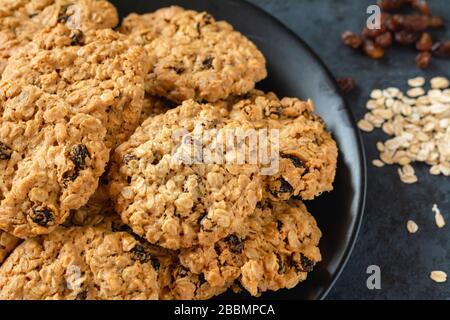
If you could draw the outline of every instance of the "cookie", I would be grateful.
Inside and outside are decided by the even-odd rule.
[[[113,160],[114,164],[111,172],[109,190],[123,221],[131,227],[135,233],[152,243],[170,249],[187,248],[199,243],[204,244],[214,242],[232,233],[242,222],[247,215],[252,214],[262,194],[261,179],[258,165],[230,163],[218,164],[214,159],[218,156],[224,157],[224,149],[206,156],[206,152],[218,144],[218,138],[214,137],[198,140],[195,133],[200,127],[205,133],[217,130],[233,130],[237,128],[253,128],[251,123],[227,120],[227,109],[219,105],[200,104],[188,99],[179,107],[145,121],[136,131],[128,141],[117,148]],[[203,159],[199,159],[199,152],[193,152],[192,146],[203,142],[202,149]]]
[[[112,232],[99,228],[88,227],[82,228],[61,228],[49,235],[26,240],[12,253],[0,268],[0,299],[56,299],[60,300],[131,299],[143,300],[158,299],[159,291],[156,271],[148,257],[142,254],[141,247],[131,235],[123,232]]]
[[[159,299],[164,300],[205,300],[221,294],[227,290],[228,286],[214,286],[207,282],[202,274],[196,274],[181,265],[177,251],[165,249],[158,246],[152,245],[145,240],[134,233],[131,228],[124,224],[115,215],[110,215],[96,226],[115,232],[126,232],[133,236],[140,244],[140,254],[146,257],[152,264],[158,275],[159,295]]]
[[[0,231],[0,266],[3,262],[14,249],[19,245],[21,241],[20,239],[9,234],[3,231]]]
[[[73,112],[73,108],[57,95],[46,93],[34,86],[19,85],[3,80],[0,85],[0,229],[20,238],[24,238],[47,233],[66,220],[71,210],[78,208],[85,204],[96,189],[100,177],[109,158],[109,151],[104,143],[106,131],[99,120],[86,114]]]
[[[258,127],[279,131],[279,149],[278,168],[267,174],[267,197],[273,200],[287,200],[294,197],[304,200],[311,200],[325,192],[332,191],[336,171],[338,152],[337,146],[330,133],[326,130],[326,126],[322,119],[314,113],[314,107],[312,101],[302,101],[296,98],[284,98],[280,99],[273,93],[264,93],[260,91],[254,90],[245,97],[240,97],[229,101],[231,118],[251,121]]]
[[[0,0],[0,76],[6,66],[8,59],[18,50],[32,40],[34,35],[42,29],[46,27],[54,27],[56,24],[61,23],[72,29],[80,30],[84,32],[92,29],[114,28],[118,23],[118,15],[114,6],[107,1],[99,0],[60,0],[30,1],[22,0],[14,1]]]
[[[259,205],[254,215],[250,216],[242,227],[240,231],[217,243],[181,251],[180,260],[182,265],[195,274],[202,274],[208,283],[214,286],[231,286],[235,283],[244,288],[253,296],[257,296],[266,291],[275,291],[285,288],[290,289],[306,279],[307,275],[322,258],[318,246],[321,234],[314,218],[310,215],[302,202],[293,200],[289,202],[277,202],[265,201]]]
[[[241,95],[253,89],[256,83],[266,77],[265,59],[255,45],[226,22],[222,21],[216,21],[209,13],[186,10],[180,7],[173,6],[161,9],[153,13],[141,15],[131,14],[122,22],[121,31],[129,36],[138,44],[143,45],[149,56],[151,68],[146,80],[146,91],[152,95],[161,96],[180,103],[185,100],[192,99],[214,102],[226,98],[232,94]]]
[[[36,35],[33,41],[8,61],[8,65],[3,74],[3,79],[25,84],[33,84],[48,93],[53,93],[59,96],[76,111],[94,116],[101,121],[107,130],[105,143],[109,148],[113,148],[128,138],[138,123],[143,104],[144,92],[144,78],[148,70],[146,55],[144,50],[140,46],[131,46],[126,37],[108,29],[89,31],[85,33],[79,30],[72,30],[60,24],[54,28],[45,30]]]

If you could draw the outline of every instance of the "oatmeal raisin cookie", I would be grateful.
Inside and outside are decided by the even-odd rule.
[[[24,238],[47,233],[66,220],[71,209],[76,209],[84,205],[97,188],[98,180],[102,174],[109,157],[109,151],[104,143],[106,131],[99,120],[86,114],[73,112],[73,108],[57,95],[46,93],[34,86],[26,85],[17,85],[3,80],[0,85],[0,229],[20,238]]]
[[[60,24],[54,28],[44,30],[35,36],[34,40],[8,61],[8,65],[3,74],[2,79],[13,81],[17,83],[35,85],[45,92],[58,95],[76,111],[94,116],[101,121],[107,130],[106,143],[109,148],[113,148],[128,138],[135,128],[139,120],[144,98],[144,78],[148,70],[146,55],[144,50],[140,47],[131,45],[125,36],[108,29],[89,31],[85,33],[79,30],[72,30]]]
[[[186,10],[180,7],[173,6],[155,11],[157,12],[142,15],[132,14],[125,19],[121,27],[121,31],[129,36],[138,44],[143,45],[149,56],[151,68],[146,81],[146,90],[149,94],[165,97],[178,103],[188,99],[204,100],[212,102],[227,98],[231,94],[243,94],[253,89],[256,83],[266,77],[265,59],[255,45],[225,21],[216,21],[209,13]]]
[[[186,248],[197,244],[214,242],[228,235],[241,224],[243,219],[254,211],[257,202],[261,200],[262,190],[258,166],[251,164],[238,164],[234,162],[219,164],[215,157],[220,156],[224,159],[224,150],[206,155],[206,151],[218,144],[217,136],[206,137],[208,134],[220,129],[253,128],[252,123],[227,120],[227,109],[219,105],[200,104],[191,100],[185,101],[182,105],[163,114],[146,120],[128,141],[117,148],[114,157],[109,189],[117,210],[121,214],[123,221],[131,227],[135,233],[145,238],[151,243],[170,249]],[[205,133],[204,138],[197,139],[195,131],[199,129]],[[194,145],[199,147],[202,152],[193,151]],[[202,160],[198,157],[203,153]]]
[[[0,0],[0,75],[1,75],[10,57],[21,48],[32,40],[35,34],[42,29],[46,27],[53,27],[59,23],[65,24],[69,28],[77,30],[86,31],[95,29],[114,28],[118,23],[118,15],[114,6],[107,1],[101,0],[16,0],[12,1],[8,0]]]
[[[180,251],[180,260],[182,265],[195,274],[202,274],[208,283],[215,287],[224,286],[230,287],[236,281],[251,294],[257,296],[266,291],[275,291],[285,288],[292,288],[306,279],[307,275],[322,258],[318,246],[321,234],[315,220],[308,212],[302,201],[278,202],[266,201],[259,205],[256,213],[248,218],[246,222],[238,232],[214,244]]]
[[[99,228],[88,227],[82,228],[73,227],[69,228],[61,227],[49,235],[29,239],[16,248],[0,268],[0,299],[56,299],[60,300],[131,299],[143,300],[158,299],[159,295],[159,289],[156,272],[151,260],[142,252],[139,243],[129,234],[122,232],[112,232]]]
[[[254,123],[256,127],[279,130],[279,170],[268,176],[267,183],[268,197],[274,200],[287,200],[294,196],[304,200],[312,200],[323,192],[332,191],[336,171],[338,152],[337,146],[330,133],[326,130],[326,126],[322,119],[314,113],[314,107],[312,101],[302,101],[296,98],[284,98],[280,99],[274,94],[254,90],[245,97],[240,97],[234,100],[230,99],[228,103],[231,107],[230,118],[245,119]]]

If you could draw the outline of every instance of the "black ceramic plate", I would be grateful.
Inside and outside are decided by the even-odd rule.
[[[280,96],[293,96],[313,99],[318,114],[323,117],[338,143],[340,152],[335,189],[332,193],[322,195],[316,200],[306,204],[317,220],[323,234],[320,246],[323,260],[310,275],[306,281],[293,289],[264,294],[261,298],[274,299],[323,299],[334,284],[345,265],[353,248],[361,222],[365,195],[365,160],[360,137],[351,114],[339,93],[333,77],[325,66],[307,45],[296,35],[271,16],[247,2],[236,0],[177,0],[173,1],[155,0],[114,0],[113,2],[117,7],[122,18],[132,12],[145,13],[170,5],[178,5],[199,11],[207,11],[218,19],[227,20],[238,30],[247,36],[256,44],[266,57],[269,76],[265,81],[258,85],[259,88],[276,92]],[[244,294],[238,295],[228,293],[218,298],[242,299],[250,297]]]

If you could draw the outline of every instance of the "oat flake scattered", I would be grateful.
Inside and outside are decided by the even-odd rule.
[[[374,130],[374,126],[369,122],[366,120],[361,120],[358,122],[358,126],[362,131],[369,132],[370,132]]]
[[[409,233],[414,234],[418,231],[419,227],[418,227],[417,223],[411,220],[410,219],[407,223],[407,229]]]
[[[421,162],[427,164],[430,168],[428,172],[432,175],[439,175],[450,176],[450,90],[447,83],[448,79],[444,77],[433,78],[430,83],[432,88],[427,91],[422,87],[425,83],[425,78],[420,77],[408,80],[410,88],[406,94],[395,88],[388,88],[384,90],[377,89],[372,91],[371,98],[366,104],[368,111],[358,125],[362,131],[371,132],[378,127],[390,137],[385,141],[377,141],[377,148],[380,154],[379,158],[384,164],[391,165],[395,164],[400,166],[399,175],[402,182],[410,184],[415,183],[419,180],[410,164]],[[382,167],[378,161],[374,161],[373,166]]]
[[[432,271],[430,275],[430,278],[434,281],[438,283],[443,283],[447,281],[447,274],[445,272],[441,271]]]
[[[418,78],[409,79],[408,81],[408,85],[411,87],[420,87],[424,86],[426,81],[424,77],[416,77]]]
[[[438,204],[434,204],[432,210],[435,213],[435,217],[436,225],[439,227],[437,228],[441,228],[445,227],[446,223],[444,218],[440,211],[440,210],[437,205]]]

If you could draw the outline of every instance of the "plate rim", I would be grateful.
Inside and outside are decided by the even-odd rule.
[[[337,270],[333,275],[332,279],[328,287],[319,295],[318,300],[325,300],[330,292],[334,287],[344,270],[349,261],[354,250],[361,231],[363,220],[365,213],[367,190],[367,168],[365,147],[363,142],[363,138],[361,133],[357,126],[356,119],[351,110],[346,99],[342,94],[339,88],[335,77],[323,60],[318,55],[300,36],[280,20],[262,8],[253,3],[248,0],[227,0],[229,1],[238,2],[252,9],[257,11],[262,15],[271,20],[280,27],[301,45],[317,62],[331,81],[330,82],[343,103],[344,109],[350,120],[351,127],[355,133],[358,150],[358,156],[361,167],[360,171],[361,193],[358,202],[357,214],[355,218],[355,222],[348,245],[343,253],[343,257],[339,263]]]

